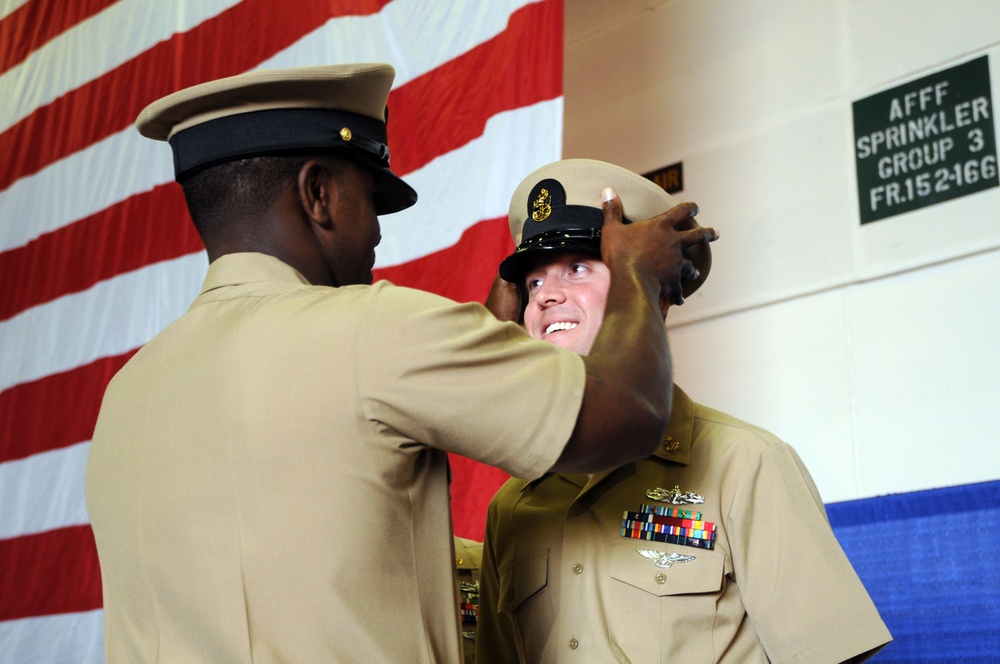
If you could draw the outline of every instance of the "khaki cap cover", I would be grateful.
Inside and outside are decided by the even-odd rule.
[[[614,164],[591,159],[567,159],[548,164],[529,174],[516,188],[509,207],[509,222],[511,234],[514,239],[521,233],[521,242],[517,249],[500,264],[500,276],[509,282],[522,282],[534,255],[546,251],[569,251],[600,254],[600,230],[603,225],[603,212],[599,193],[605,187],[612,187],[620,198],[626,223],[648,219],[673,207],[679,203],[658,185],[644,177]],[[707,278],[711,268],[711,251],[708,243],[685,249],[684,255],[693,262],[699,273],[698,279],[683,281],[683,294],[686,298],[696,291]],[[699,225],[692,219],[685,228],[695,228]]]
[[[269,70],[258,70],[193,86],[173,93],[150,104],[138,116],[136,125],[141,135],[157,140],[169,141],[174,152],[175,174],[179,181],[201,168],[246,157],[316,150],[340,150],[360,160],[374,172],[380,184],[375,206],[380,215],[406,208],[416,202],[416,192],[390,170],[386,131],[386,103],[395,72],[389,64],[361,63]]]

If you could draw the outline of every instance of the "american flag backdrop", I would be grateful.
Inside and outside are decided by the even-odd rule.
[[[350,62],[389,62],[397,69],[388,128],[392,167],[420,193],[416,207],[384,218],[375,276],[461,300],[483,301],[499,260],[512,249],[505,218],[509,197],[524,174],[560,156],[562,125],[563,0],[35,0],[0,0],[0,662],[102,662],[103,648],[100,571],[82,492],[90,438],[104,389],[111,376],[144,343],[184,312],[199,290],[208,263],[173,176],[169,147],[140,137],[131,123],[146,104],[176,89],[249,70]],[[453,513],[457,535],[481,540],[487,500],[505,477],[499,471],[453,456]]]

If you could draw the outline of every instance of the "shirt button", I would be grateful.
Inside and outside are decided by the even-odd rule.
[[[578,563],[573,565],[572,569],[574,573],[578,575],[582,573],[583,569],[583,566]]]
[[[576,650],[578,647],[579,643],[577,639],[575,638],[571,638],[569,642],[569,648],[572,650]]]
[[[665,584],[666,580],[666,576],[664,574],[660,573],[655,576],[656,583],[661,584]]]
[[[593,499],[589,496],[584,496],[579,501],[581,505],[585,506],[585,507],[590,505],[593,501]]]
[[[509,600],[513,600],[515,596],[515,592],[514,589],[510,589],[507,595],[507,599]]]

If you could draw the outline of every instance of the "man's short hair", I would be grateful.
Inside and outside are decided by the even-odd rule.
[[[199,232],[206,241],[217,237],[227,219],[247,219],[269,208],[290,187],[296,186],[297,176],[302,166],[311,159],[319,160],[336,178],[342,172],[348,158],[331,154],[297,154],[291,155],[251,157],[222,163],[202,169],[184,180],[182,186],[189,211]]]

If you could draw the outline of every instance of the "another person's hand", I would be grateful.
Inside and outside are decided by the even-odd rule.
[[[520,289],[516,284],[508,282],[497,276],[493,283],[485,305],[498,320],[505,321],[512,321],[520,324],[523,311]]]
[[[682,203],[653,218],[626,225],[622,223],[622,208],[620,198],[610,189],[605,189],[602,193],[604,217],[601,245],[602,258],[612,269],[615,264],[631,265],[642,274],[650,276],[658,281],[661,297],[667,297],[671,304],[679,305],[684,303],[682,279],[697,279],[698,273],[692,262],[683,253],[685,249],[713,241],[719,237],[714,228],[702,228],[692,219],[698,212],[697,204],[689,202]]]

